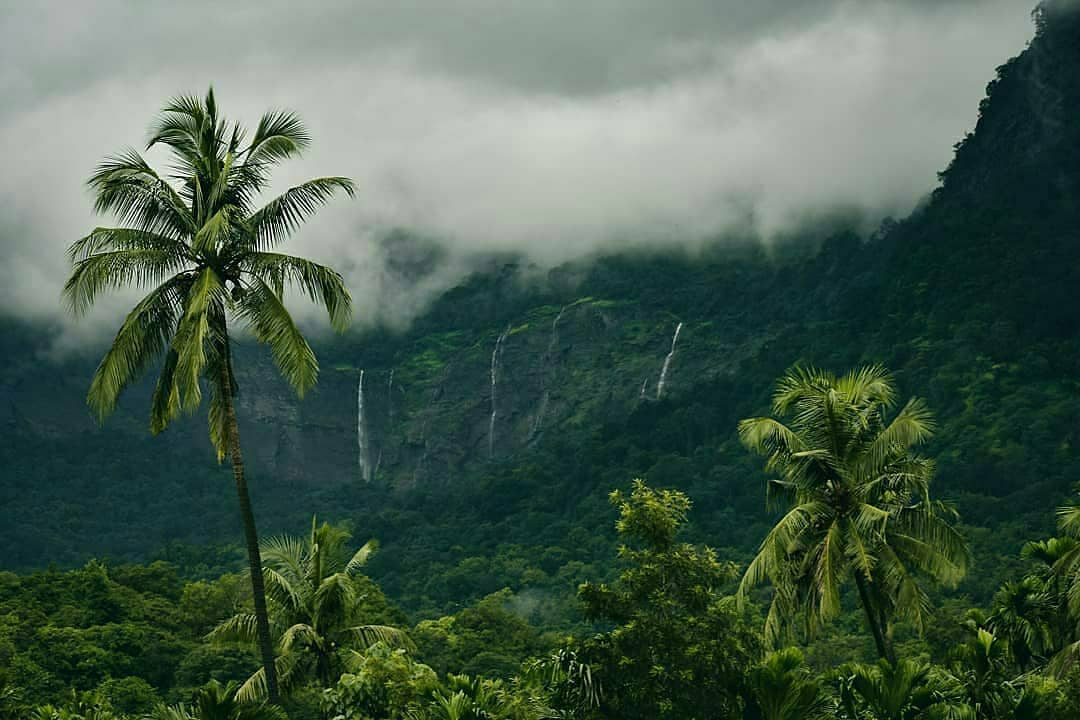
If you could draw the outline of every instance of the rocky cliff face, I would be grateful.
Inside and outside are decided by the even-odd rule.
[[[714,321],[684,320],[664,308],[647,309],[634,302],[582,297],[561,305],[540,305],[510,319],[508,325],[462,329],[418,338],[393,355],[390,362],[369,362],[361,352],[348,363],[346,354],[334,353],[334,364],[324,367],[318,388],[301,403],[291,398],[264,360],[241,366],[239,407],[245,441],[256,469],[289,486],[334,485],[370,482],[405,491],[418,487],[449,485],[478,466],[509,460],[564,428],[611,421],[660,400],[660,372],[668,364],[662,395],[676,398],[697,383],[733,369],[748,350],[724,341]],[[364,422],[357,416],[360,370],[364,370]],[[359,438],[362,429],[370,480],[365,480]],[[681,321],[679,340],[672,354],[673,334]]]

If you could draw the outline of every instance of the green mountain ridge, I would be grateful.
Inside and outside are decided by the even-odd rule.
[[[1074,419],[1080,412],[1080,308],[1075,301],[1080,257],[1077,205],[1080,185],[1080,13],[1052,3],[1039,15],[1036,37],[1024,52],[998,69],[973,133],[964,139],[929,200],[907,219],[887,223],[869,240],[840,230],[814,247],[799,241],[768,250],[754,243],[718,245],[696,254],[642,253],[607,257],[552,270],[542,284],[513,262],[475,276],[442,296],[403,334],[375,331],[316,344],[323,371],[317,389],[297,403],[258,348],[242,347],[238,363],[241,429],[251,470],[257,518],[264,535],[305,526],[312,515],[349,520],[384,546],[369,568],[387,594],[418,615],[436,614],[505,586],[542,595],[604,572],[610,554],[608,491],[641,476],[654,486],[679,487],[696,501],[688,534],[744,561],[767,530],[760,464],[737,443],[735,421],[764,411],[774,379],[796,362],[840,370],[865,362],[883,363],[895,372],[903,395],[924,395],[938,417],[939,431],[930,451],[939,460],[937,494],[955,500],[975,549],[976,567],[961,590],[983,600],[995,589],[1023,540],[1051,531],[1052,508],[1080,477]],[[0,386],[0,548],[0,567],[12,569],[79,564],[92,556],[143,559],[172,543],[227,545],[239,536],[226,469],[215,464],[201,415],[151,439],[146,429],[147,388],[135,388],[103,432],[82,404],[93,361],[75,358],[56,363],[44,359],[45,331],[5,319],[0,348],[9,364]],[[358,459],[357,384],[362,369],[370,483],[364,481]],[[656,388],[678,324],[682,324],[661,397]]]

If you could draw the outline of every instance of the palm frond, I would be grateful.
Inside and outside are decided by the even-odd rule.
[[[923,443],[931,437],[934,431],[934,422],[932,414],[920,398],[912,398],[890,423],[873,440],[860,459],[860,472],[867,476],[876,475],[889,462],[909,449]]]
[[[276,246],[285,240],[309,217],[333,198],[338,191],[343,191],[350,197],[354,197],[356,189],[353,181],[345,177],[324,177],[311,180],[289,189],[252,214],[250,221],[251,236],[249,250],[266,250]]]
[[[181,302],[192,281],[187,276],[177,276],[170,279],[143,298],[128,315],[118,331],[113,342],[96,369],[87,396],[87,402],[101,422],[115,409],[120,394],[167,346],[181,311]]]
[[[797,506],[789,511],[773,528],[762,542],[758,553],[748,566],[740,583],[739,590],[740,596],[745,597],[750,589],[766,581],[778,578],[785,559],[797,539],[814,523],[821,520],[828,515],[828,508],[823,503],[813,502]]]
[[[840,580],[845,570],[843,549],[844,543],[840,524],[834,520],[830,525],[818,549],[814,572],[814,582],[812,586],[812,597],[816,598],[817,612],[819,617],[826,621],[840,615]]]
[[[839,392],[843,394],[847,402],[858,407],[869,405],[879,405],[886,408],[892,407],[895,396],[895,392],[892,376],[885,367],[878,364],[858,368],[847,373],[836,380],[835,385]]]
[[[311,138],[302,121],[295,113],[282,110],[266,112],[260,119],[250,145],[244,152],[246,164],[259,165],[269,164],[299,155],[310,146]]]
[[[258,341],[268,345],[275,362],[284,377],[300,397],[316,383],[319,369],[314,353],[296,326],[278,294],[261,279],[256,276],[246,288],[237,305],[238,314],[252,331]]]
[[[294,587],[303,584],[307,578],[307,564],[309,556],[308,550],[302,540],[289,536],[277,536],[264,539],[260,544],[261,553],[264,566],[272,568],[283,576]]]
[[[352,313],[352,299],[340,274],[330,268],[302,258],[279,253],[251,252],[244,257],[244,270],[262,281],[280,297],[285,288],[295,288],[311,300],[325,308],[333,328],[339,331],[346,329]]]
[[[193,247],[199,252],[215,252],[228,240],[232,228],[231,221],[231,209],[227,206],[219,209],[210,217],[203,224],[196,233],[193,239]]]
[[[158,285],[185,268],[186,259],[173,252],[147,248],[135,248],[96,253],[74,263],[72,272],[63,289],[63,294],[69,309],[74,315],[82,315],[90,309],[101,292],[130,286],[141,287]]]
[[[289,627],[283,632],[279,643],[282,653],[290,653],[299,648],[316,648],[322,644],[322,639],[318,632],[311,626],[305,623],[298,623]]]
[[[185,301],[185,311],[172,340],[172,346],[177,354],[175,377],[181,400],[181,405],[185,410],[192,411],[201,403],[200,377],[207,363],[207,340],[211,333],[210,320],[215,305],[222,303],[225,290],[223,284],[213,269],[206,266],[192,283]]]
[[[264,668],[260,668],[255,672],[235,691],[235,697],[239,702],[252,704],[264,701],[267,697],[267,691]],[[302,661],[298,655],[278,655],[275,659],[274,665],[281,689],[287,689],[296,675],[295,670],[297,664]]]
[[[234,381],[231,377],[231,365],[226,358],[218,356],[229,352],[228,347],[219,348],[215,354],[208,358],[206,375],[211,378],[207,420],[210,439],[220,464],[230,452],[229,400],[235,395]],[[179,390],[175,382],[172,382],[172,394],[169,399],[171,409],[174,415],[179,413],[180,406],[179,397]],[[222,374],[230,374],[229,386],[225,388]],[[177,362],[180,357],[174,353]],[[164,371],[161,377],[165,378]]]
[[[344,574],[351,575],[358,573],[378,548],[378,542],[374,539],[370,539],[353,555],[344,568]]]
[[[1057,513],[1058,525],[1060,530],[1069,537],[1080,538],[1080,505],[1070,505],[1058,508]]]
[[[279,606],[284,613],[295,613],[304,607],[305,602],[302,592],[302,588],[298,588],[283,575],[276,570],[264,565],[262,570],[267,597]]]
[[[314,596],[314,611],[312,621],[316,627],[328,627],[336,625],[347,619],[356,605],[356,593],[352,579],[343,573],[335,573],[322,579],[319,583]]]
[[[359,648],[366,648],[380,642],[395,647],[413,648],[413,644],[407,633],[400,629],[384,625],[362,625],[347,628],[346,633]]]
[[[225,620],[208,633],[206,639],[215,642],[228,642],[253,643],[257,640],[257,620],[255,615],[251,613],[239,613]]]
[[[174,188],[153,169],[138,152],[129,149],[102,162],[88,181],[88,185],[95,196],[94,208],[97,213],[113,213],[123,225],[130,225],[139,230],[167,235],[177,239],[191,235],[197,227],[190,211]]]
[[[192,259],[188,247],[182,241],[160,234],[138,229],[118,227],[97,227],[86,236],[74,242],[68,249],[68,257],[74,264],[99,253],[124,250],[155,250],[165,253],[175,253],[179,259]]]
[[[804,452],[808,449],[796,433],[784,424],[772,418],[764,417],[758,417],[741,420],[738,425],[738,431],[740,439],[747,448],[762,455],[789,455],[800,452]]]

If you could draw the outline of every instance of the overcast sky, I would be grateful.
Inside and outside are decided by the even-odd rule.
[[[302,232],[289,247],[343,267],[359,305],[359,320],[406,317],[464,266],[453,261],[431,286],[414,292],[388,286],[372,242],[382,228],[403,227],[423,231],[451,249],[451,259],[486,250],[518,250],[545,264],[630,244],[690,243],[748,220],[766,237],[839,208],[858,208],[873,217],[904,214],[933,186],[955,143],[973,126],[979,101],[996,67],[1023,49],[1031,34],[1031,0],[501,0],[346,2],[0,2],[0,191],[1,303],[23,317],[59,321],[66,246],[96,223],[83,182],[103,155],[144,142],[148,125],[165,98],[183,92],[202,93],[212,81],[225,113],[253,124],[262,110],[278,106],[299,110],[316,138],[310,154],[282,170],[279,185],[314,175],[346,174],[358,181],[359,198],[337,204]],[[119,300],[96,314],[85,330],[115,323]]]

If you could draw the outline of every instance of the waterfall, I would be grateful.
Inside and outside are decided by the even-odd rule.
[[[393,392],[394,370],[395,369],[391,368],[387,385],[388,391],[388,428],[393,424]],[[389,434],[389,429],[388,431],[383,434]]]
[[[676,352],[676,347],[683,324],[679,322],[676,328],[672,339],[671,348],[663,363],[656,389],[656,398],[660,399],[667,381],[667,378],[671,362]]]
[[[557,344],[558,338],[557,330],[559,321],[561,320],[565,311],[568,306],[563,306],[558,314],[553,321],[551,338],[547,350],[547,354],[550,356],[553,352]]]
[[[364,370],[360,370],[357,394],[357,434],[358,456],[358,467],[361,478],[364,482],[371,482],[371,471],[369,459],[368,432],[365,415],[363,382],[364,378]]]
[[[646,377],[643,381],[640,392],[639,397],[641,399],[645,399],[648,385],[648,378]]]
[[[550,400],[550,391],[547,387],[548,383],[547,371],[549,364],[558,344],[558,326],[568,306],[564,304],[554,319],[551,328],[551,335],[543,361],[543,368],[544,372],[541,377],[543,391],[540,403],[532,424],[527,442],[532,443],[538,436],[543,428],[543,424]]]
[[[490,375],[490,386],[491,410],[489,424],[488,443],[489,459],[494,457],[495,441],[495,429],[497,414],[497,378],[503,344],[510,330],[509,324],[505,331],[498,336],[491,358]]]

